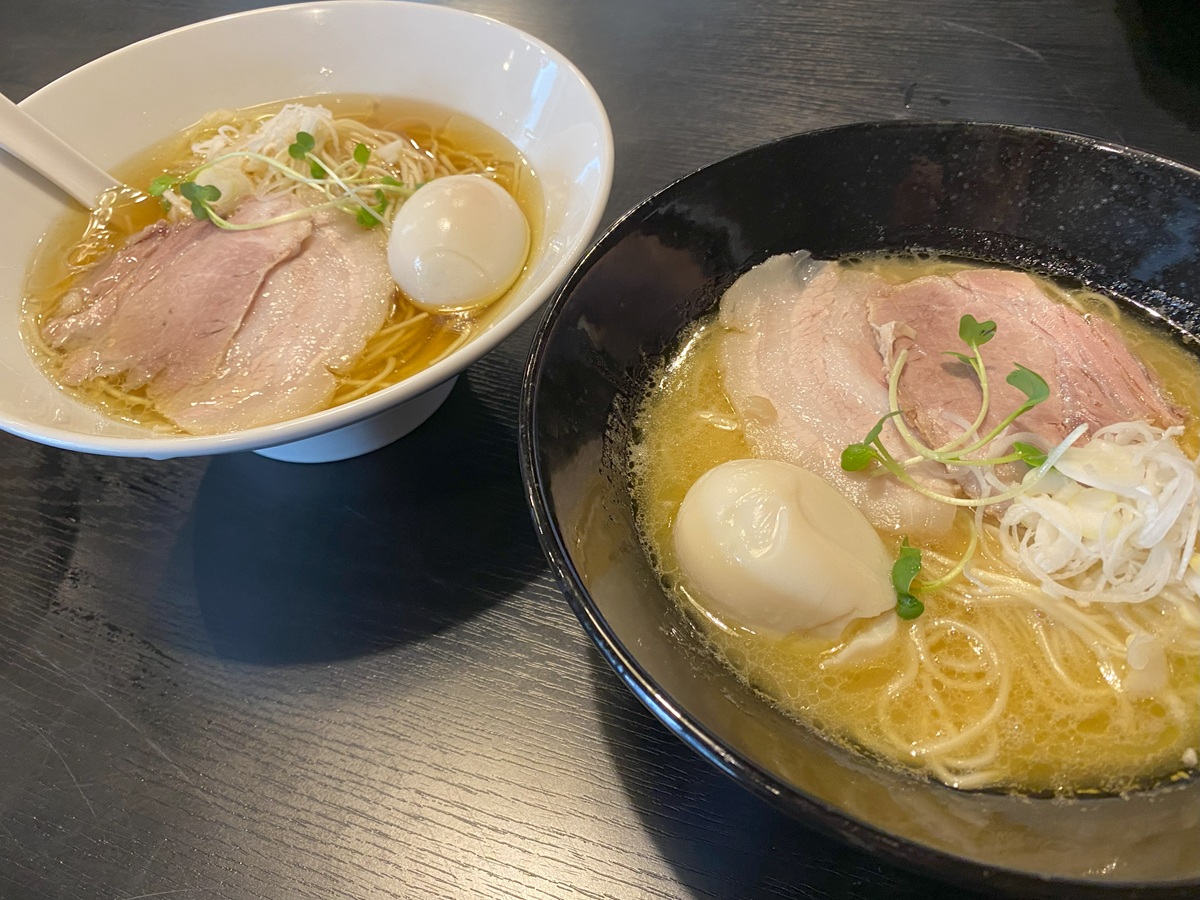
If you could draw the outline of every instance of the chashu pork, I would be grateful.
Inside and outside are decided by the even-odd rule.
[[[1004,269],[967,269],[951,276],[926,276],[893,288],[881,282],[870,293],[868,318],[879,334],[881,351],[890,368],[892,355],[906,349],[909,353],[899,383],[899,400],[906,419],[931,446],[940,446],[959,436],[980,410],[981,394],[978,380],[968,366],[946,355],[944,351],[971,353],[958,336],[959,320],[966,314],[998,324],[994,338],[980,348],[989,376],[990,409],[980,433],[987,434],[1026,398],[1003,380],[1018,362],[1042,376],[1050,387],[1050,397],[1015,421],[1016,429],[1035,433],[1053,446],[1082,423],[1089,432],[1120,421],[1144,421],[1163,428],[1183,423],[1182,412],[1165,398],[1156,382],[1125,345],[1113,326],[1103,319],[1084,316],[1047,296],[1029,275]]]
[[[362,352],[367,340],[384,325],[395,287],[386,264],[386,235],[379,230],[366,230],[344,213],[327,212],[316,217],[313,230],[301,253],[276,267],[265,280],[243,324],[230,345],[223,365],[214,377],[159,398],[159,409],[181,427],[192,433],[220,433],[286,420],[326,407],[338,385],[333,372],[346,369]]]
[[[848,444],[860,441],[889,409],[882,361],[866,311],[877,278],[827,262],[818,262],[804,252],[773,257],[740,277],[726,292],[720,304],[719,323],[729,330],[720,337],[720,361],[724,389],[743,423],[747,437],[756,455],[791,462],[818,474],[850,499],[878,529],[922,540],[936,538],[950,529],[955,508],[925,497],[891,478],[846,472],[840,466],[840,453]],[[940,493],[953,493],[955,487],[941,468],[929,465],[913,470],[913,475]],[[909,456],[892,427],[883,429],[884,444],[898,457]]]
[[[132,241],[64,299],[57,314],[46,323],[42,333],[50,346],[66,351],[60,375],[65,383],[75,386],[93,378],[119,376],[127,390],[149,385],[153,394],[165,395],[213,376],[268,273],[281,262],[297,254],[313,228],[310,220],[305,218],[248,231],[224,231],[207,222],[194,220],[176,226],[155,225]],[[239,224],[262,221],[297,209],[296,200],[286,198],[244,203],[231,219]]]

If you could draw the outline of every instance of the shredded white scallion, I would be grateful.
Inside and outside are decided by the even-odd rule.
[[[1190,578],[1200,520],[1200,472],[1175,442],[1181,428],[1159,429],[1144,423],[1126,422],[1099,429],[1087,445],[1066,449],[1054,464],[1059,477],[1049,478],[1016,497],[1000,520],[1000,543],[1007,560],[1034,576],[1048,595],[1084,603],[1139,603],[1162,595],[1176,602],[1200,604],[1200,578]]]

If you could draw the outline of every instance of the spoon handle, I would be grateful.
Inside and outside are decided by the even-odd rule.
[[[100,195],[106,190],[118,186],[119,182],[87,159],[48,130],[6,97],[0,94],[0,146],[59,187],[87,208],[94,208]]]

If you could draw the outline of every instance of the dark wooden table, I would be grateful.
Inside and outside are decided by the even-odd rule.
[[[168,462],[83,457],[0,435],[0,898],[556,898],[963,897],[964,892],[898,869],[790,821],[710,769],[647,714],[591,647],[546,571],[523,500],[516,459],[516,409],[532,322],[461,379],[443,410],[403,442],[358,460],[306,468],[247,455]],[[1098,135],[1200,165],[1200,90],[1172,39],[1197,33],[1180,19],[1164,31],[1138,27],[1139,7],[1115,0],[778,0],[465,0],[454,5],[503,19],[550,42],[584,69],[606,104],[615,132],[618,165],[605,223],[657,188],[716,158],[787,133],[869,119],[972,119],[1036,124]],[[161,30],[264,4],[245,0],[0,0],[0,91],[17,100],[89,59]]]

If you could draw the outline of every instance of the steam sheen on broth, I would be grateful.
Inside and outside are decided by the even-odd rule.
[[[78,385],[65,383],[62,374],[63,353],[49,346],[43,336],[44,325],[58,312],[61,300],[106,256],[163,216],[163,204],[143,190],[163,173],[183,174],[197,165],[193,145],[210,139],[231,123],[247,131],[293,104],[325,107],[339,120],[353,119],[367,129],[399,133],[441,173],[481,173],[514,198],[529,227],[529,245],[537,246],[543,223],[543,200],[539,183],[526,160],[507,140],[480,122],[452,110],[413,100],[352,95],[324,95],[312,98],[279,102],[234,112],[217,111],[190,128],[150,148],[114,171],[115,177],[135,190],[109,199],[108,205],[88,215],[77,211],[65,215],[42,240],[29,271],[22,317],[22,335],[36,362],[54,382],[81,401],[115,417],[162,432],[175,433],[186,430],[164,415],[148,397],[145,384],[130,389],[119,377],[93,377]],[[394,289],[382,324],[354,359],[332,369],[337,385],[325,407],[348,402],[397,383],[441,359],[484,328],[506,308],[504,296],[476,308],[435,309],[417,307],[399,288]]]
[[[693,326],[680,342],[680,349],[658,372],[638,414],[631,474],[639,528],[646,550],[668,589],[692,617],[704,641],[748,683],[785,711],[832,739],[892,766],[912,768],[959,788],[1066,794],[1119,792],[1188,776],[1200,743],[1200,631],[1188,612],[1166,603],[1084,604],[1078,613],[1045,597],[1029,574],[1016,569],[999,550],[992,526],[984,529],[971,568],[976,580],[959,579],[923,596],[926,612],[909,622],[888,613],[876,620],[854,622],[839,636],[749,628],[697,594],[681,568],[673,537],[679,507],[692,485],[715,465],[756,455],[722,381],[720,343],[725,327],[712,316]],[[1190,458],[1196,456],[1200,365],[1172,339],[1129,318],[1108,298],[1042,283],[1046,292],[1088,314],[1113,320],[1127,344],[1186,409],[1187,428],[1178,441]],[[1164,649],[1165,686],[1143,692],[1113,688],[1134,675],[1124,663],[1125,647],[1107,656],[1079,635],[1095,635],[1099,641],[1136,633],[1153,634]],[[858,260],[856,266],[895,284],[966,269],[958,262],[903,257]],[[971,514],[960,511],[947,534],[922,544],[928,569],[946,572],[971,544]],[[880,532],[891,554],[899,553],[901,534]]]

